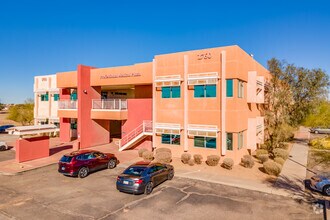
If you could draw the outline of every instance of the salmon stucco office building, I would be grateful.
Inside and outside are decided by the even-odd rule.
[[[171,149],[174,156],[179,156],[183,153],[200,154],[204,156],[215,155],[232,158],[238,163],[241,157],[256,149],[258,144],[263,143],[264,133],[264,119],[262,113],[264,106],[265,85],[271,77],[269,71],[257,62],[238,46],[222,47],[158,55],[150,62],[118,67],[98,68],[81,65],[74,71],[57,73],[56,78],[60,99],[58,103],[58,115],[60,123],[60,137],[62,141],[69,141],[76,137],[80,148],[84,148],[107,143],[118,137],[119,150],[128,150],[134,148],[153,148],[166,147]]]

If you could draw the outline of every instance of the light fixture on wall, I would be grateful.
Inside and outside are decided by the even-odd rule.
[[[87,94],[87,90],[86,89],[82,91],[85,92],[83,93]]]

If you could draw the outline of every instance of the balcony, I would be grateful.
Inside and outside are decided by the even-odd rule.
[[[62,100],[58,102],[58,117],[69,118],[77,118],[77,105],[78,107],[77,101],[69,100]]]
[[[93,99],[92,101],[92,105],[91,118],[94,119],[99,119],[118,120],[123,120],[127,119],[127,100],[125,99]]]

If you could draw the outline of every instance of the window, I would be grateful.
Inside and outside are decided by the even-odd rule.
[[[243,131],[241,132],[239,132],[238,135],[238,150],[243,148],[244,133]]]
[[[229,97],[233,97],[233,79],[227,79],[226,82],[226,96]]]
[[[216,138],[205,137],[199,136],[195,136],[194,139],[194,145],[195,147],[199,147],[215,149],[216,147]]]
[[[244,94],[244,82],[240,80],[238,80],[238,98],[243,98]]]
[[[195,85],[194,88],[194,97],[197,98],[212,97],[216,97],[216,85],[214,84],[215,85],[211,84],[213,85]]]
[[[162,134],[161,139],[161,143],[164,144],[179,145],[180,145],[180,135],[168,134]]]
[[[77,123],[75,122],[76,123],[72,123],[71,122],[70,127],[72,130],[74,129],[77,129]]]
[[[48,101],[49,100],[49,96],[48,91],[46,94],[42,94],[41,97],[41,101]]]
[[[231,133],[227,133],[227,139],[226,137],[227,145],[227,150],[233,150],[233,134]]]
[[[54,101],[58,101],[59,99],[59,94],[54,94]]]
[[[71,93],[70,98],[70,100],[75,101],[77,100],[77,94],[78,93],[75,92]]]
[[[162,87],[162,98],[180,98],[180,86],[174,86],[172,87]]]

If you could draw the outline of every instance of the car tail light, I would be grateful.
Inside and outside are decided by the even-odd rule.
[[[134,183],[136,184],[140,184],[144,181],[141,179],[137,179],[139,180],[134,180]]]
[[[118,181],[120,181],[120,177],[118,175],[117,180]]]

